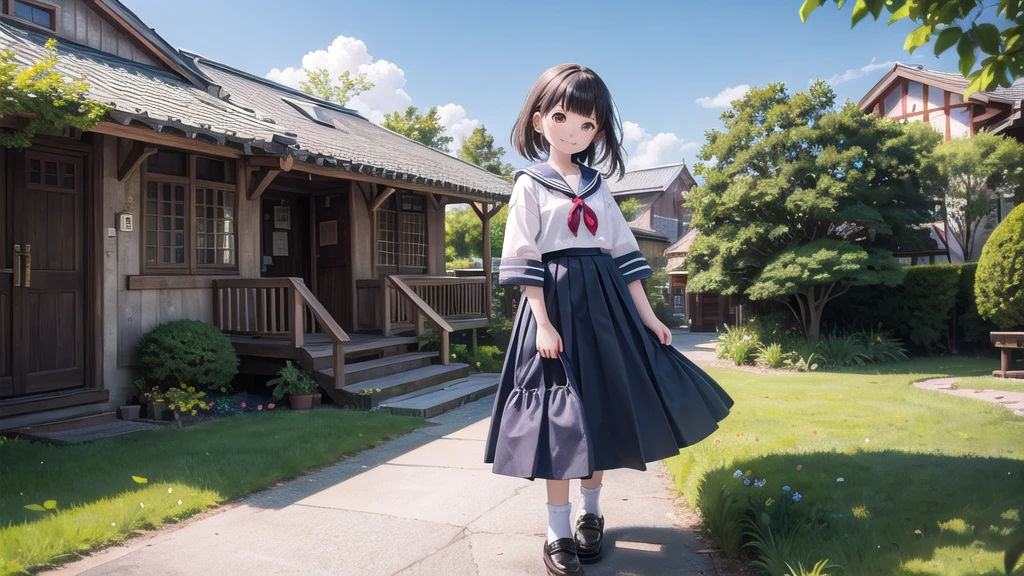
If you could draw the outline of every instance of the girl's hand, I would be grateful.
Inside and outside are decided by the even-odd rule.
[[[645,323],[649,329],[655,332],[662,344],[669,345],[671,344],[672,335],[670,329],[660,321],[656,319],[652,319]]]
[[[556,358],[562,350],[562,341],[556,329],[549,323],[545,324],[538,324],[537,331],[537,348],[540,354],[544,358]]]

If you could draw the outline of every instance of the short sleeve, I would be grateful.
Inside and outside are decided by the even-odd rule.
[[[541,221],[535,187],[529,177],[524,176],[516,179],[512,192],[509,204],[501,260],[499,268],[499,285],[519,285],[544,286],[544,269],[542,264],[540,251],[537,244]]]
[[[652,277],[653,273],[646,259],[641,252],[637,241],[634,235],[612,195],[606,188],[605,193],[606,213],[612,221],[612,228],[611,237],[613,246],[610,254],[615,260],[627,283]]]

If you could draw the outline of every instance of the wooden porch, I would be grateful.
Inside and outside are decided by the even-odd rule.
[[[379,329],[347,333],[332,317],[300,278],[262,278],[217,280],[214,289],[214,324],[229,337],[242,361],[243,372],[268,375],[276,373],[285,360],[291,360],[314,374],[323,389],[340,405],[372,405],[468,376],[469,365],[451,363],[450,336],[455,331],[473,330],[473,347],[476,342],[476,329],[488,326],[487,278],[407,275],[384,275],[377,281],[362,281],[361,286],[376,285],[376,293],[360,292],[359,311],[368,324],[371,319]],[[420,339],[426,334],[428,326],[440,333],[440,351],[418,351]],[[467,386],[467,397],[489,393],[493,388],[488,381]],[[378,390],[368,398],[360,394],[364,389]]]

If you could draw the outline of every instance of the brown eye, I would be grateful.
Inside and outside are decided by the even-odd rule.
[[[589,122],[585,122],[581,128],[585,131],[591,131],[595,129],[595,127],[593,123]]]
[[[552,119],[556,122],[560,123],[565,121],[566,118],[564,114],[560,112],[557,112],[552,115]]]

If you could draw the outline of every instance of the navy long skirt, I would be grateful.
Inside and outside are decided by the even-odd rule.
[[[646,469],[646,464],[678,454],[681,448],[695,444],[714,432],[733,404],[731,397],[709,376],[672,346],[662,344],[653,331],[644,326],[620,269],[611,256],[598,248],[575,248],[544,254],[544,295],[548,316],[563,341],[563,352],[555,359],[542,358],[536,348],[537,322],[524,295],[519,306],[495,400],[485,451],[485,463],[493,463],[493,473],[531,479],[590,478],[594,471],[621,468]]]

